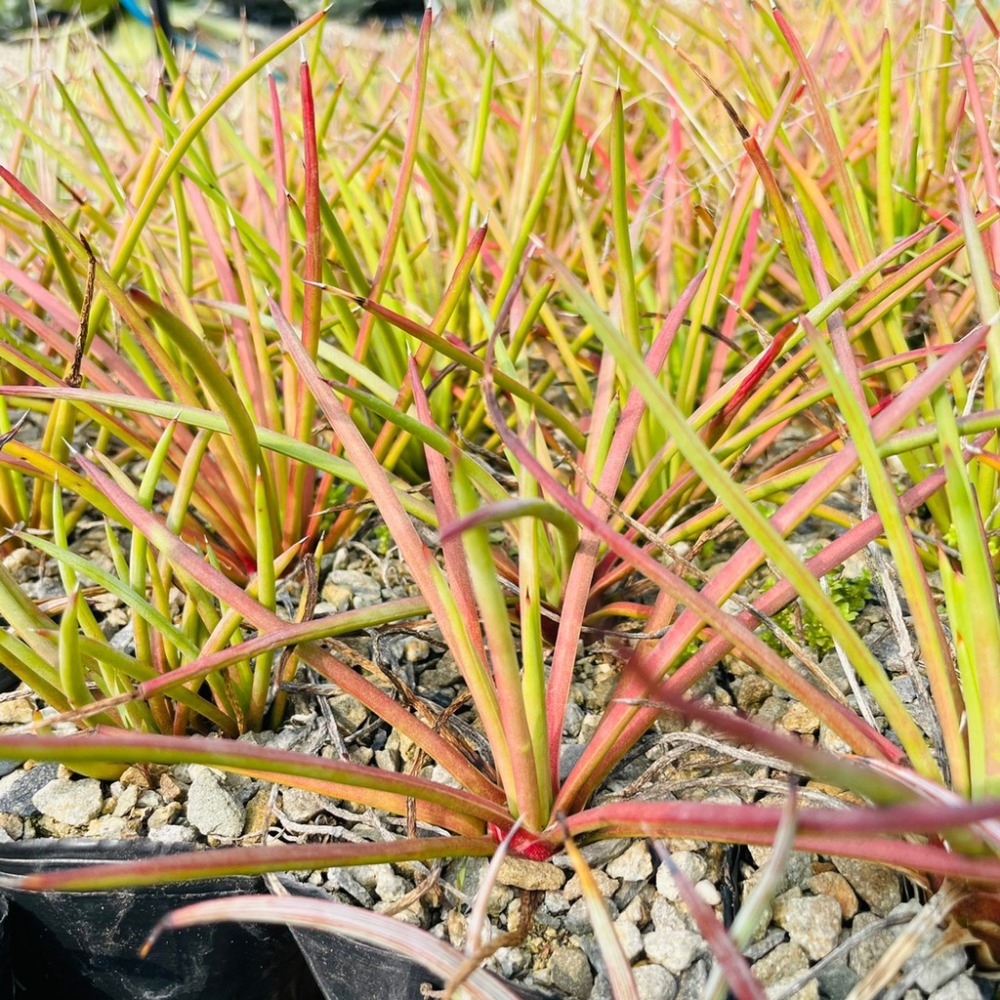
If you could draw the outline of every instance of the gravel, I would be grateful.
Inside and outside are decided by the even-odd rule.
[[[580,948],[569,946],[555,948],[552,954],[549,967],[552,986],[566,995],[581,1000],[589,999],[594,983],[594,979],[590,964],[585,954]]]
[[[500,867],[497,878],[498,884],[531,891],[555,890],[561,888],[566,881],[566,874],[553,864],[546,862],[538,862],[520,858],[506,857]]]
[[[846,878],[857,894],[877,916],[885,916],[901,902],[902,896],[901,880],[898,874],[880,866],[868,862],[847,858],[835,858],[834,864],[839,872]]]
[[[614,879],[630,882],[646,882],[653,873],[653,863],[647,843],[639,841],[627,848],[625,852],[610,861],[605,870],[607,875]]]
[[[929,995],[950,982],[962,972],[968,964],[968,957],[964,948],[959,944],[943,947],[932,955],[919,954],[919,966],[916,971],[915,982],[921,991]]]
[[[41,813],[69,826],[83,826],[100,815],[104,804],[104,796],[99,781],[92,779],[73,780],[58,778],[47,783],[32,796],[32,803]]]
[[[965,977],[956,977],[940,988],[931,993],[929,1000],[984,1000],[978,985],[969,978]]]
[[[635,968],[633,973],[640,1000],[674,1000],[677,994],[678,986],[676,978],[661,966],[647,964]]]
[[[700,934],[685,930],[662,929],[654,931],[644,936],[643,941],[645,953],[650,960],[674,973],[680,973],[689,968],[705,948],[705,943]]]
[[[842,923],[842,914],[840,906],[836,900],[828,896],[803,897],[800,890],[792,890],[773,901],[772,907],[774,923],[788,932],[790,940],[801,948],[814,961],[824,958],[837,945]]]
[[[199,766],[129,768],[116,783],[79,778],[51,763],[0,772],[0,840],[57,835],[128,838],[142,836],[159,843],[205,845],[330,839],[376,842],[405,834],[405,823],[302,790],[284,789]],[[904,882],[891,871],[863,862],[796,852],[790,860],[780,892],[745,952],[754,973],[772,999],[843,1000],[881,957],[920,907],[916,901],[903,902]],[[695,1000],[702,996],[712,957],[666,866],[658,864],[645,842],[607,840],[581,845],[633,971],[640,1000]],[[603,1000],[612,996],[579,880],[562,854],[547,862],[505,858],[488,900],[489,938],[518,927],[527,892],[538,905],[524,940],[499,949],[484,964],[505,976],[575,1000]],[[666,724],[608,782],[597,801],[617,798],[729,802],[781,800],[779,784],[765,767],[738,759],[711,740]],[[464,948],[469,914],[490,862],[477,858],[443,862],[435,888],[418,900],[411,896],[431,872],[425,865],[363,865],[312,873],[307,878],[339,902],[382,910]],[[409,766],[408,751],[393,733],[374,747],[351,740],[373,720],[364,705],[333,689],[322,706],[314,694],[292,694],[295,720],[279,733],[246,737],[255,743],[336,755],[344,739],[351,757],[396,770]],[[895,1000],[982,1000],[964,948],[933,931],[904,968]],[[782,728],[832,747],[837,739],[757,675],[745,672],[727,692],[709,677],[701,693],[771,718]],[[618,677],[599,658],[584,659],[566,720],[561,764],[568,767],[578,755]],[[448,703],[461,689],[453,660],[424,638],[402,634],[386,647],[418,691]],[[723,909],[722,879],[729,862],[726,848],[682,838],[664,842],[678,868],[720,917]],[[365,607],[385,598],[386,583],[338,555],[322,583],[321,599],[332,606]],[[765,847],[738,856],[736,894],[746,898],[770,853]],[[30,721],[38,705],[23,692],[1,703],[0,728]],[[804,805],[831,803],[825,791],[807,786],[800,791]],[[116,633],[131,641],[127,623]],[[332,740],[329,725],[336,723],[340,736]]]
[[[52,763],[41,763],[29,770],[17,770],[0,780],[0,813],[8,813],[21,818],[29,818],[39,814],[40,810],[33,800],[34,795],[57,776],[59,772],[59,765]]]
[[[244,807],[226,786],[223,777],[212,769],[194,764],[190,770],[192,779],[187,798],[187,818],[191,825],[204,836],[226,839],[234,839],[242,833],[246,818]]]

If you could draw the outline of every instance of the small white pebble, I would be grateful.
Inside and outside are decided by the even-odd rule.
[[[695,886],[695,891],[708,905],[713,907],[719,905],[722,901],[721,896],[716,887],[711,881],[705,879],[698,882]]]

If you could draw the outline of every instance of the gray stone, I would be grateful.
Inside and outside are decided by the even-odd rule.
[[[18,770],[0,779],[0,812],[11,813],[24,819],[39,815],[40,811],[32,800],[35,793],[57,777],[59,768],[57,764],[47,762],[36,766],[29,771]]]
[[[610,899],[618,889],[619,883],[616,879],[611,877],[604,871],[598,869],[590,872],[598,890],[605,898]],[[583,889],[581,881],[578,875],[574,875],[565,885],[562,890],[567,900],[574,901],[583,895]]]
[[[618,890],[614,895],[613,900],[619,911],[623,911],[627,910],[634,900],[638,898],[646,888],[655,892],[655,887],[648,882],[628,881],[622,881]]]
[[[658,930],[645,935],[643,939],[644,948],[648,958],[673,973],[680,973],[689,968],[695,960],[705,949],[705,944],[700,935],[686,930]]]
[[[916,688],[912,678],[906,675],[901,675],[892,679],[891,683],[901,700],[905,703],[909,704],[915,701],[916,695]]]
[[[165,825],[149,831],[148,839],[153,842],[169,844],[178,843],[194,843],[197,838],[196,832],[192,827],[176,825]]]
[[[328,575],[321,593],[323,600],[335,603],[326,595],[336,587],[346,588],[352,596],[352,603],[355,608],[377,605],[382,602],[382,586],[380,582],[364,573],[352,570],[332,570]]]
[[[586,862],[592,869],[603,868],[612,860],[624,852],[634,842],[628,839],[606,839],[581,846],[580,850]],[[553,863],[561,868],[570,869],[574,866],[567,854],[560,854],[553,859]],[[563,744],[563,751],[567,750],[567,745]]]
[[[574,902],[565,916],[565,929],[572,934],[582,937],[593,934],[593,919],[585,899],[581,898]],[[609,920],[613,922],[618,918],[618,912],[612,901],[606,898],[603,901]]]
[[[829,1000],[845,1000],[858,981],[859,978],[846,962],[838,962],[824,969],[818,974],[817,978],[822,994]]]
[[[703,959],[696,962],[679,977],[677,1000],[702,1000],[708,978],[708,961]]]
[[[625,881],[645,881],[652,875],[653,867],[649,849],[645,841],[636,841],[622,854],[608,863],[605,870],[607,874],[613,878]]]
[[[819,1000],[820,995],[818,982],[814,979],[810,979],[803,987],[792,994],[787,1000]],[[777,982],[766,988],[765,992],[770,997],[784,997],[788,991],[797,981],[797,977],[792,979]]]
[[[612,989],[606,973],[603,968],[599,968],[595,976],[593,988],[587,1000],[614,1000]]]
[[[824,724],[820,728],[819,747],[832,753],[839,754],[849,754],[851,750],[850,746],[843,740],[828,726]]]
[[[967,965],[967,957],[964,947],[960,944],[954,944],[942,948],[930,956],[922,957],[918,964],[915,979],[917,986],[926,994],[931,994],[961,973]]]
[[[906,672],[907,660],[901,650],[899,640],[891,629],[883,627],[882,629],[873,629],[866,638],[866,642],[889,673],[899,674]]]
[[[577,1000],[587,1000],[595,983],[590,964],[584,952],[577,947],[565,946],[554,949],[549,968],[553,986]]]
[[[620,918],[615,921],[615,931],[627,959],[632,963],[642,952],[644,947],[641,933],[635,922]]]
[[[116,650],[130,654],[134,654],[135,650],[134,645],[135,640],[133,622],[130,621],[111,636],[110,641],[111,646]]]
[[[876,963],[884,952],[894,941],[895,935],[892,929],[886,929],[877,932],[852,947],[850,952],[849,966],[859,978],[864,977]],[[868,912],[862,912],[857,914],[851,924],[852,932],[856,934],[870,925],[878,923],[879,919],[875,914]]]
[[[327,809],[330,804],[330,800],[316,792],[294,788],[283,788],[281,796],[281,811],[294,823],[306,823],[320,813]]]
[[[357,881],[349,871],[341,868],[332,868],[327,871],[327,881],[326,885],[329,890],[336,890],[344,893],[361,906],[368,908],[373,907],[374,901],[367,889]]]
[[[376,766],[382,770],[391,771],[396,771],[400,770],[401,760],[398,749],[383,749],[375,751],[375,760]]]
[[[227,789],[231,792],[241,805],[245,806],[261,787],[262,783],[258,780],[244,775],[228,772],[220,774],[220,778]],[[168,795],[165,790],[172,782],[160,782],[159,792],[164,801],[178,797],[174,794]],[[170,788],[171,794],[174,788]]]
[[[585,713],[581,707],[573,702],[569,702],[564,713],[563,735],[571,739],[575,738],[579,735]]]
[[[842,923],[842,915],[840,907],[836,900],[828,896],[804,897],[787,895],[775,899],[773,906],[773,921],[788,932],[791,941],[801,947],[812,960],[816,961],[826,956],[837,945]]]
[[[623,919],[627,919],[637,924],[640,928],[644,928],[648,925],[651,915],[652,907],[654,900],[661,899],[656,893],[654,885],[643,885],[639,890],[625,905],[619,905],[620,915]],[[623,890],[619,890],[619,897]]]
[[[32,581],[26,581],[22,583],[22,589],[25,594],[38,602],[64,597],[65,592],[58,577],[46,575]]]
[[[560,748],[559,769],[560,781],[565,781],[569,776],[573,768],[582,756],[586,748],[586,743],[570,742],[563,742]]]
[[[679,930],[688,930],[693,929],[677,906],[658,895],[652,902],[650,914],[654,927],[657,931],[668,930],[674,931]]]
[[[764,932],[746,946],[742,953],[751,963],[759,960],[770,952],[779,944],[787,941],[787,934],[781,929],[770,925],[770,910],[768,907],[767,916],[767,925]]]
[[[766,987],[785,980],[789,980],[809,968],[809,958],[803,949],[796,943],[786,942],[779,945],[752,966],[752,971],[762,986]]]
[[[191,785],[188,791],[187,816],[189,823],[204,835],[225,838],[235,838],[241,836],[245,822],[245,808],[225,785],[222,778],[209,767],[191,767]]]
[[[779,696],[771,696],[766,699],[754,715],[762,722],[778,725],[788,709],[788,700]]]
[[[391,868],[382,868],[378,875],[375,887],[375,893],[379,900],[384,903],[393,904],[397,902],[412,890],[413,886],[405,879],[393,872]]]
[[[592,969],[595,970],[595,987],[603,980],[607,979],[604,956],[595,934],[591,932],[580,936],[568,942],[572,946],[580,948],[586,956]],[[508,926],[511,924],[510,911],[508,911]]]
[[[930,994],[929,1000],[982,1000],[982,996],[977,985],[969,977],[959,976]]]
[[[141,809],[158,809],[163,806],[163,802],[162,797],[156,792],[148,789],[141,791],[137,800],[137,807]],[[179,803],[172,804],[179,806]]]
[[[368,717],[368,711],[353,695],[336,695],[328,701],[338,723],[345,732],[350,733],[363,726]]]
[[[423,670],[420,676],[421,686],[434,690],[442,690],[452,687],[460,681],[461,674],[454,656],[450,651],[446,651],[434,665],[431,669]]]
[[[502,975],[509,980],[527,971],[530,967],[532,956],[530,950],[524,947],[508,948],[499,948],[493,956]]]
[[[869,862],[850,858],[836,857],[833,860],[836,868],[851,884],[855,891],[868,905],[877,916],[885,916],[902,901],[900,879],[897,874],[882,866]]]
[[[104,800],[100,782],[94,779],[69,780],[65,779],[56,779],[47,783],[32,796],[32,803],[44,814],[69,826],[83,826],[100,815]]]
[[[545,910],[551,914],[557,915],[566,913],[570,907],[570,901],[566,899],[564,893],[556,891],[550,891],[545,893],[543,904]]]
[[[698,882],[705,877],[707,870],[707,861],[701,854],[689,851],[677,851],[672,853],[671,857],[678,870],[693,884]],[[675,901],[680,899],[680,892],[667,865],[661,864],[657,870],[656,879],[657,890],[668,900]]]
[[[808,852],[793,851],[782,870],[776,893],[783,893],[791,889],[802,886],[813,874],[813,863],[816,857]],[[762,876],[761,870],[771,856],[771,848],[758,845],[750,845],[749,850],[757,870],[749,874],[743,881],[743,897],[744,901]],[[765,800],[764,804],[778,804],[777,800],[772,802]]]
[[[348,874],[369,892],[375,892],[379,877],[382,872],[390,870],[387,865],[364,864],[345,867],[340,870]],[[471,859],[476,861],[480,859]]]
[[[660,965],[646,964],[633,969],[633,975],[640,1000],[674,1000],[678,991],[678,985],[674,976]]]
[[[113,812],[114,816],[124,817],[134,809],[138,801],[140,790],[137,785],[129,785],[123,788],[117,799]]]
[[[563,919],[564,927],[571,934],[580,935],[590,932],[593,928],[588,908],[585,900],[581,898],[573,902]]]

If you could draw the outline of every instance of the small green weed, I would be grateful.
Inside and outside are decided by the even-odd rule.
[[[834,640],[829,630],[811,609],[796,602],[773,616],[773,620],[784,630],[814,651],[822,658],[834,649]],[[872,596],[870,572],[866,569],[860,574],[848,576],[841,568],[825,577],[828,594],[846,622],[854,622]],[[771,629],[764,629],[761,634],[770,647],[780,652],[784,650],[784,645]],[[764,589],[768,590],[776,583],[775,578],[770,576]]]

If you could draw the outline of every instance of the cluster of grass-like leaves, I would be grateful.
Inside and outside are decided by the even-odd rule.
[[[0,660],[85,734],[0,736],[0,755],[60,761],[103,776],[128,763],[198,761],[415,817],[417,835],[388,843],[234,849],[32,880],[34,885],[80,888],[215,874],[493,853],[498,845],[543,859],[583,838],[692,836],[857,856],[897,866],[935,889],[947,878],[965,887],[948,898],[987,937],[998,916],[1000,749],[989,706],[1000,701],[1000,630],[994,549],[1000,380],[1000,185],[992,139],[997,80],[978,60],[996,51],[997,27],[981,7],[957,25],[947,4],[883,5],[854,22],[824,3],[802,18],[733,1],[706,15],[613,2],[569,23],[540,8],[519,10],[490,44],[482,22],[450,23],[368,49],[324,44],[319,14],[202,94],[197,71],[163,52],[172,87],[147,96],[108,59],[80,78],[49,77],[1,106],[13,142],[0,173],[0,432],[0,514],[11,546],[32,546],[60,567],[66,600],[41,610],[0,567]],[[787,760],[789,769],[865,799],[864,807],[806,810],[669,801],[590,804],[595,791],[667,707]],[[301,662],[349,693],[457,779],[458,788],[405,774],[188,734],[214,730],[228,737],[281,722],[284,681]],[[433,711],[405,706],[321,640],[428,615],[453,654],[494,761],[489,772]],[[415,585],[416,596],[313,619],[315,563],[355,531],[374,505]],[[850,750],[841,757],[683,700],[686,692],[730,654],[808,707]],[[926,679],[937,732],[924,733],[823,580],[863,552],[910,669]],[[591,739],[565,776],[558,761],[579,648],[616,625],[622,678]],[[775,616],[795,601],[827,629],[860,705],[874,698],[885,732],[857,710]],[[135,652],[114,649],[91,605],[106,590],[131,610]],[[586,883],[620,997],[635,991],[592,883]],[[96,519],[107,525],[108,570],[74,553],[75,529]],[[803,562],[786,540],[809,518],[828,521],[834,538]],[[734,945],[716,942],[739,995],[760,995]],[[305,580],[295,622],[277,614],[281,577]],[[706,575],[697,554],[718,539],[731,547]],[[299,68],[262,75],[302,38]],[[757,595],[746,586],[765,564],[779,582]],[[733,937],[753,931],[753,906]]]

